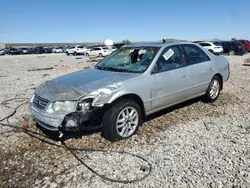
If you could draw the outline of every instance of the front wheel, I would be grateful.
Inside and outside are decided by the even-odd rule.
[[[101,53],[100,52],[99,57],[103,57],[103,54]]]
[[[135,102],[132,100],[128,99],[124,99],[115,103],[109,109],[108,108],[104,114],[102,124],[102,136],[112,142],[128,138],[129,137],[136,133],[138,129],[141,124],[141,109],[139,105]]]
[[[218,76],[214,76],[211,81],[205,95],[205,100],[206,102],[210,102],[211,103],[216,101],[219,96],[222,86],[222,81]]]

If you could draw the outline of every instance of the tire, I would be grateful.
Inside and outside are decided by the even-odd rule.
[[[106,139],[112,142],[125,139],[128,138],[137,132],[138,129],[142,122],[141,108],[140,107],[135,101],[129,99],[125,99],[114,103],[110,108],[108,108],[104,114],[102,122],[102,136]],[[128,111],[128,113],[133,113],[131,117],[126,117]],[[135,116],[134,118],[132,117]]]
[[[103,57],[103,54],[101,53],[100,52],[99,57]]]
[[[86,53],[86,56],[89,57],[89,55],[90,54]]]
[[[69,54],[70,53],[66,52],[66,55],[69,56]]]
[[[212,53],[213,55],[214,53],[214,51],[210,49],[208,51]]]
[[[205,102],[212,103],[216,101],[220,94],[220,93],[222,86],[222,81],[218,76],[214,76],[211,81],[204,97],[205,97]]]
[[[235,55],[235,51],[234,50],[230,50],[229,53],[229,55]]]
[[[78,55],[77,54],[77,52],[74,52],[74,56]]]

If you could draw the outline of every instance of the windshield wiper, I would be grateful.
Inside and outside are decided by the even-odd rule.
[[[100,70],[113,71],[120,72],[124,72],[137,73],[141,73],[141,71],[132,70],[124,69],[113,67],[106,67],[96,66],[94,67]]]
[[[106,67],[96,66],[97,69],[102,70],[107,70],[108,72],[108,70],[120,72],[124,72],[126,70],[122,69],[121,69],[113,67]]]

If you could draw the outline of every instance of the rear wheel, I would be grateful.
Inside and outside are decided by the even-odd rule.
[[[139,105],[134,101],[129,99],[125,99],[120,101],[113,104],[104,114],[102,124],[102,136],[112,142],[128,138],[129,137],[136,133],[138,129],[141,124],[141,109]]]
[[[230,50],[229,53],[229,55],[235,55],[235,51],[234,50]]]
[[[86,54],[87,58],[89,55],[87,52]]]
[[[205,101],[207,102],[211,102],[211,103],[217,100],[217,97],[218,99],[222,86],[221,88],[222,81],[218,76],[214,76],[211,81],[205,95]]]
[[[100,52],[99,57],[103,57],[103,54],[101,53]]]
[[[74,52],[74,56],[78,55],[77,54],[77,52]]]
[[[210,49],[208,51],[212,53],[213,55],[214,53],[214,51]]]

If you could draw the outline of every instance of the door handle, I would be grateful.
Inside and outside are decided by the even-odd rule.
[[[183,78],[187,78],[189,76],[185,75],[184,74]]]
[[[210,70],[213,70],[213,68],[210,68]]]

